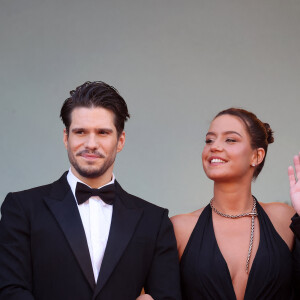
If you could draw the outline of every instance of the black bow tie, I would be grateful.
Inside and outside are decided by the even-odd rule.
[[[79,182],[77,182],[76,189],[75,193],[77,201],[79,205],[83,203],[93,196],[98,196],[106,203],[111,205],[112,204],[115,197],[115,186],[114,184],[110,184],[103,187],[99,189],[95,189],[91,188],[86,185]]]

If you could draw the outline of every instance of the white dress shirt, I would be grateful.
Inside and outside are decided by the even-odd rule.
[[[114,206],[104,203],[99,196],[92,196],[85,203],[78,205],[76,201],[79,211],[83,225],[91,258],[95,281],[97,282],[98,275],[100,270],[107,242],[111,223],[113,207]],[[80,180],[72,173],[70,168],[67,175],[67,179],[72,191],[75,198],[76,199],[75,191],[77,183],[78,182],[84,183]],[[107,185],[115,182],[115,178],[114,174],[112,179]]]

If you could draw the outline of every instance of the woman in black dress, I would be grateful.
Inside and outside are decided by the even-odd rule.
[[[219,113],[212,121],[206,137],[206,142],[202,155],[203,168],[208,178],[214,181],[213,197],[206,207],[189,214],[179,215],[172,218],[178,245],[179,255],[181,259],[181,271],[183,299],[195,300],[204,299],[252,300],[257,299],[295,299],[294,288],[295,281],[294,267],[299,262],[293,262],[293,256],[292,251],[299,251],[295,258],[300,257],[299,249],[294,249],[294,236],[289,227],[291,218],[295,213],[292,207],[282,203],[261,203],[251,194],[251,184],[263,168],[268,147],[273,141],[273,133],[269,125],[260,121],[254,114],[245,110],[232,108]]]

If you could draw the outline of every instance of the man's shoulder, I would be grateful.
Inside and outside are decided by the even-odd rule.
[[[44,196],[50,195],[53,189],[56,185],[63,184],[67,187],[64,182],[65,180],[67,184],[67,182],[65,179],[65,173],[58,179],[51,183],[43,185],[30,188],[23,190],[12,192],[7,195],[7,197],[11,197],[17,199],[32,199],[40,198]]]
[[[131,197],[133,202],[139,207],[147,208],[149,209],[162,211],[167,209],[160,206],[148,201],[148,200],[143,199],[137,196],[127,193],[128,196]]]
[[[20,195],[33,194],[43,192],[49,192],[53,183],[47,183],[49,184],[40,185],[42,186],[37,186],[33,187],[18,191],[12,192],[13,195]]]
[[[131,206],[136,208],[140,208],[147,209],[147,210],[161,212],[161,213],[167,210],[167,209],[150,202],[147,200],[141,198],[126,191],[120,186],[118,182],[117,183],[117,192],[123,201],[125,205]]]

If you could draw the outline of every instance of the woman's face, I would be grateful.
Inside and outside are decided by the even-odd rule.
[[[245,176],[248,176],[251,182],[254,169],[251,165],[256,163],[256,150],[251,148],[250,141],[250,137],[242,120],[237,117],[230,115],[221,115],[212,121],[206,137],[206,144],[204,147],[202,154],[202,161],[204,170],[208,178],[216,182],[225,181],[235,181],[239,180]]]

